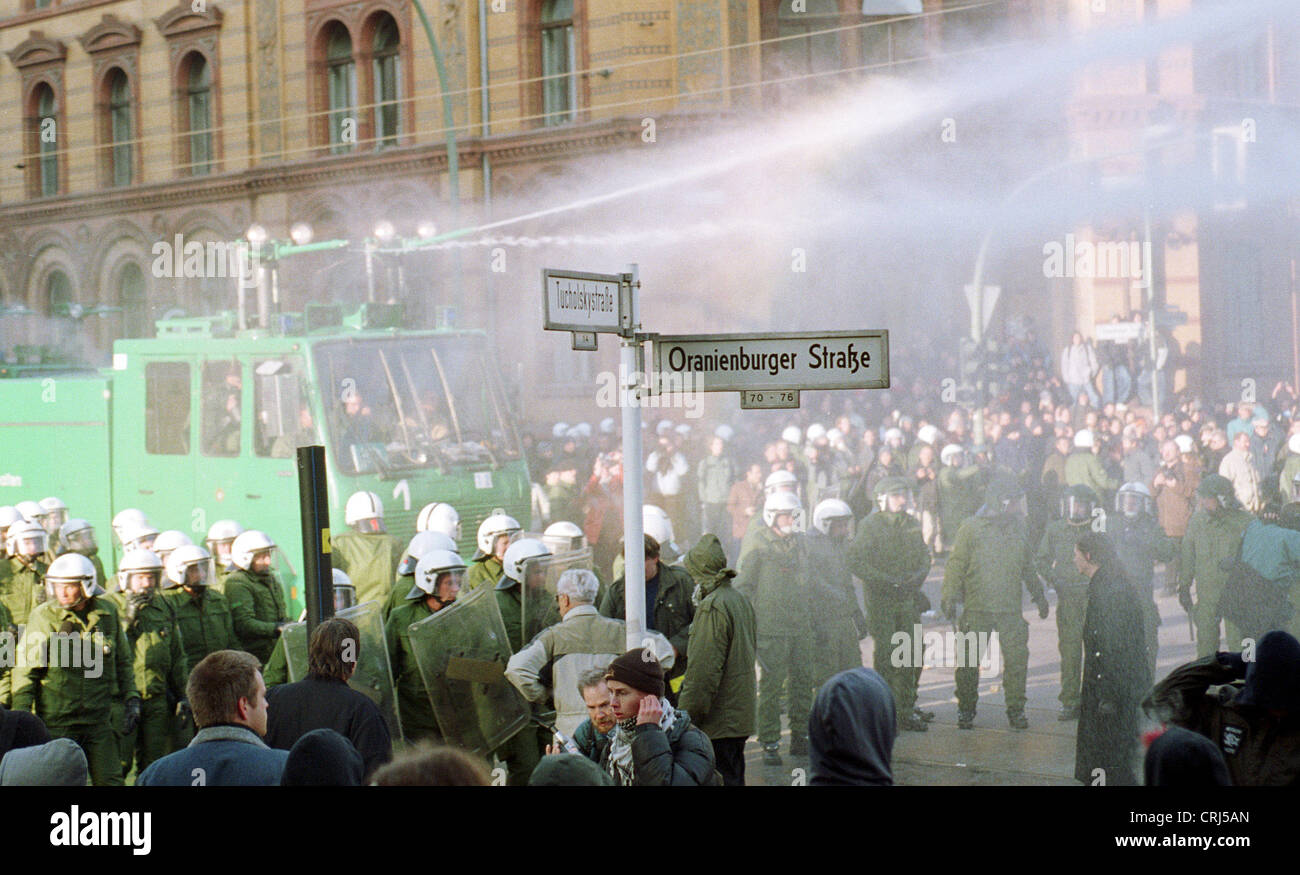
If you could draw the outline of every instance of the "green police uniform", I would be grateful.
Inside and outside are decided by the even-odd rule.
[[[411,625],[432,615],[426,599],[422,597],[407,600],[391,612],[385,625],[385,634],[397,696],[403,734],[408,742],[413,743],[427,738],[437,742],[441,742],[441,734],[409,638],[408,630]]]
[[[1159,610],[1154,598],[1154,567],[1156,562],[1173,563],[1177,553],[1175,540],[1165,534],[1154,517],[1143,512],[1131,518],[1120,514],[1112,515],[1107,529],[1116,547],[1117,553],[1142,606],[1144,633],[1147,647],[1148,667],[1151,678],[1155,677],[1160,619]]]
[[[500,579],[503,572],[502,560],[494,555],[488,555],[473,559],[466,570],[464,588],[467,593],[485,585],[493,588]]]
[[[44,721],[52,736],[70,738],[81,746],[86,755],[93,784],[97,786],[122,786],[123,780],[116,728],[111,722],[114,704],[138,697],[132,667],[132,653],[114,604],[102,596],[89,598],[80,613],[63,607],[53,599],[36,606],[29,616],[22,642],[22,657],[12,672],[14,710],[31,710]]]
[[[0,601],[0,707],[10,708],[12,703],[11,690],[11,671],[16,661],[18,643],[17,634],[17,629],[7,608],[4,603]]]
[[[173,729],[172,718],[176,703],[185,698],[189,667],[171,603],[158,594],[137,609],[133,618],[128,617],[127,593],[119,592],[105,597],[113,602],[122,620],[125,634],[133,656],[133,678],[142,700],[139,726],[121,738],[122,775],[130,774],[133,759],[138,771],[142,771],[155,760],[171,752]]]
[[[1256,517],[1241,508],[1223,508],[1210,512],[1198,507],[1189,520],[1187,530],[1182,540],[1179,578],[1181,591],[1187,592],[1195,581],[1194,621],[1196,629],[1198,658],[1208,657],[1219,650],[1221,616],[1218,611],[1218,604],[1227,580],[1227,572],[1218,567],[1221,560],[1237,558],[1247,525]],[[1241,633],[1234,623],[1225,621],[1228,650],[1241,648]]]
[[[800,535],[780,536],[769,526],[756,534],[756,540],[736,578],[736,589],[749,598],[757,617],[757,656],[762,672],[759,687],[758,716],[759,742],[769,747],[780,743],[781,685],[785,685],[793,750],[798,751],[805,743],[812,700],[812,664],[809,651],[812,637],[809,593],[804,583],[807,579],[807,563]]]
[[[922,666],[912,664],[910,659],[898,667],[892,657],[899,646],[895,636],[901,633],[909,656],[915,652],[913,638],[920,629],[921,615],[920,589],[931,567],[932,557],[924,542],[920,523],[905,512],[878,511],[865,518],[848,552],[850,566],[866,586],[867,618],[873,642],[873,666],[893,691],[899,723],[912,719]]]
[[[44,575],[49,565],[37,559],[28,564],[16,556],[4,561],[8,573],[0,580],[0,600],[8,610],[13,623],[19,626],[27,625],[29,615],[34,608],[45,600]]]
[[[1063,712],[1074,712],[1079,708],[1083,665],[1083,631],[1088,599],[1089,578],[1080,573],[1074,565],[1074,547],[1091,528],[1091,518],[1077,523],[1064,519],[1050,521],[1046,526],[1035,557],[1036,570],[1057,593],[1056,618],[1061,674],[1059,699]]]
[[[1099,457],[1088,449],[1077,449],[1070,453],[1065,462],[1065,481],[1067,486],[1088,486],[1099,496],[1115,491],[1120,485],[1118,481],[1107,474]]]
[[[394,537],[385,533],[364,533],[347,531],[331,537],[331,557],[332,565],[347,574],[356,589],[357,604],[373,600],[387,603],[404,550],[403,545]]]
[[[961,523],[975,514],[982,502],[983,483],[982,470],[979,466],[972,464],[959,468],[947,464],[940,470],[937,479],[940,524],[944,550],[950,550]]]
[[[226,598],[229,603],[233,629],[241,644],[241,649],[253,654],[264,664],[269,660],[279,633],[279,624],[288,622],[283,590],[274,572],[255,573],[249,570],[236,568],[226,578]]]
[[[186,666],[191,670],[208,655],[221,650],[242,648],[234,631],[229,603],[223,594],[209,586],[198,589],[198,595],[192,595],[181,586],[165,589],[163,595],[175,618],[185,655]],[[171,745],[174,750],[186,746],[194,732],[192,720],[175,723]]]
[[[958,667],[954,670],[959,710],[973,717],[978,699],[979,663],[971,664],[969,643],[972,633],[978,645],[981,637],[998,632],[1004,663],[1004,688],[1007,714],[1024,716],[1028,654],[1028,625],[1022,614],[1022,586],[1027,589],[1042,613],[1048,605],[1041,584],[1033,570],[1031,550],[1024,521],[1013,514],[992,512],[984,508],[961,526],[945,569],[941,599],[945,614],[951,617],[957,604],[964,605],[958,626],[964,637],[958,647]],[[984,658],[982,645],[977,657]]]
[[[869,632],[868,623],[859,607],[846,554],[846,544],[816,530],[809,533],[805,543],[808,558],[813,638],[813,680],[816,687],[841,671],[863,666],[860,642]]]

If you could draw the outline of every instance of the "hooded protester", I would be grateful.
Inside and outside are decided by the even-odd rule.
[[[1189,730],[1173,725],[1153,741],[1147,751],[1145,761],[1145,785],[1185,789],[1232,786],[1227,764],[1218,748],[1207,738]]]
[[[0,786],[37,786],[84,787],[88,785],[89,771],[87,759],[80,746],[68,738],[59,738],[42,744],[14,749],[4,755],[0,762]]]
[[[839,673],[822,686],[816,697],[809,720],[811,785],[822,786],[850,785],[893,786],[891,759],[897,727],[893,697],[889,687],[875,670],[856,668]]]
[[[757,630],[755,613],[747,598],[731,586],[735,571],[726,567],[726,558],[717,535],[707,533],[687,554],[684,567],[695,581],[698,603],[688,642],[688,666],[679,702],[680,709],[691,713],[700,729],[709,736],[725,785],[744,786],[744,748],[746,740],[755,732],[757,688],[754,670]]]
[[[281,778],[281,786],[315,787],[328,786],[361,786],[364,775],[365,766],[361,755],[349,740],[331,728],[321,728],[309,731],[300,737],[290,749]]]
[[[1254,662],[1247,662],[1241,653],[1220,652],[1176,668],[1158,684],[1142,705],[1154,719],[1175,724],[1209,738],[1222,752],[1234,785],[1292,786],[1300,781],[1300,641],[1286,632],[1274,630],[1265,635],[1257,644]],[[1212,694],[1211,687],[1223,687]]]
[[[569,754],[551,754],[543,757],[533,771],[528,782],[528,786],[613,786],[613,780],[596,763],[584,756],[576,756]]]
[[[605,677],[617,721],[609,745],[602,754],[601,767],[621,786],[701,786],[715,783],[714,754],[708,736],[693,725],[687,713],[673,708],[666,698],[663,670],[657,661],[634,648],[614,660],[606,671]]]
[[[52,737],[40,718],[29,712],[0,709],[0,758],[11,750],[45,744],[51,741]]]
[[[1076,753],[1075,778],[1083,783],[1110,786],[1136,786],[1136,767],[1139,736],[1139,702],[1151,685],[1140,601],[1124,570],[1112,543],[1104,533],[1089,532],[1080,537],[1074,548],[1074,563],[1080,574],[1088,579],[1086,608],[1082,632],[1084,659]]]

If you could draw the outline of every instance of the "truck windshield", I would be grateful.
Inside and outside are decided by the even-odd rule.
[[[460,464],[496,464],[519,457],[518,439],[495,374],[486,364],[481,336],[451,335],[440,337],[379,339],[371,341],[324,343],[315,348],[316,371],[325,397],[325,412],[336,459],[342,470],[351,473],[376,473],[416,467],[446,468]]]

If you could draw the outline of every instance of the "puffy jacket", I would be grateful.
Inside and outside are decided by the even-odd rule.
[[[240,649],[240,643],[234,632],[229,604],[223,594],[209,587],[197,598],[179,587],[165,591],[162,597],[168,601],[176,620],[185,654],[187,664],[191,669],[210,653],[225,649]]]
[[[170,602],[157,595],[139,608],[134,622],[126,622],[126,593],[118,592],[103,597],[112,601],[121,618],[133,659],[133,674],[136,687],[143,699],[170,696],[168,702],[173,703],[184,698],[190,668],[187,664],[182,640]]]
[[[372,600],[387,601],[404,549],[397,539],[385,533],[363,533],[347,531],[331,537],[331,557],[333,566],[348,574],[356,590],[357,604]]]
[[[1241,549],[1241,558],[1263,577],[1282,586],[1289,586],[1300,580],[1300,533],[1277,525],[1266,524],[1258,520],[1251,520],[1245,529]]]
[[[736,590],[748,597],[754,607],[760,635],[800,636],[807,638],[811,633],[811,608],[807,584],[807,563],[800,534],[779,536],[768,526],[756,533],[753,549],[746,557],[735,581]]]
[[[256,656],[263,664],[269,660],[278,635],[277,624],[288,621],[282,586],[272,571],[259,574],[236,568],[226,577],[225,594],[230,606],[233,628],[244,650]]]
[[[113,704],[138,696],[132,669],[132,654],[115,607],[106,597],[92,597],[81,615],[52,600],[40,604],[31,612],[20,646],[20,658],[12,672],[13,710],[31,710],[47,723],[90,725],[108,722]],[[89,641],[97,651],[98,671],[87,671],[86,650]]]
[[[1246,511],[1238,509],[1222,509],[1211,513],[1199,508],[1191,516],[1181,547],[1180,585],[1188,589],[1194,580],[1196,584],[1198,602],[1215,604],[1226,583],[1228,572],[1219,567],[1223,559],[1236,559],[1246,528],[1255,517]]]
[[[594,762],[599,763],[603,761],[605,753],[610,741],[609,734],[598,734],[589,717],[578,726],[573,734],[572,739],[583,755]]]
[[[680,708],[695,715],[696,725],[712,739],[747,738],[754,733],[757,701],[755,666],[757,627],[755,612],[748,599],[731,586],[732,571],[725,568],[725,557],[716,535],[708,534],[687,554],[687,567],[700,589],[701,596],[689,634],[687,669],[679,701]]]
[[[693,724],[685,710],[676,709],[673,725],[666,731],[655,724],[638,725],[631,743],[636,786],[702,786],[714,784],[715,762],[712,745],[708,736]],[[602,752],[600,766],[608,772],[609,745]]]
[[[1036,601],[1044,597],[1043,588],[1034,571],[1024,522],[1013,515],[984,515],[980,514],[968,520],[959,529],[953,550],[945,567],[942,594],[943,602],[962,602],[967,611],[1020,614],[1023,607],[1022,585]]]
[[[552,696],[556,710],[556,728],[570,737],[588,714],[578,687],[578,680],[586,671],[607,666],[610,661],[627,650],[626,624],[622,621],[601,616],[592,604],[574,606],[560,622],[545,629],[509,659],[505,675],[530,702],[538,703]],[[664,636],[654,631],[647,633],[654,641],[656,655],[661,664],[673,664],[672,647]]]
[[[672,670],[665,672],[667,678],[675,678],[686,671],[689,633],[695,610],[691,600],[694,584],[689,574],[682,568],[660,562],[653,620],[647,617],[648,625],[665,636],[677,653],[677,660]],[[601,615],[625,620],[625,577],[619,576],[608,588],[599,607]]]

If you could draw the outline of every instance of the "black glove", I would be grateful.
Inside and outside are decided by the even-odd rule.
[[[1231,672],[1235,678],[1245,678],[1248,663],[1243,658],[1241,653],[1229,652],[1217,652],[1216,658],[1220,665]]]
[[[1194,604],[1190,589],[1186,588],[1180,588],[1178,594],[1178,600],[1180,605],[1186,613],[1190,614],[1193,612]]]
[[[1049,616],[1050,610],[1050,606],[1045,594],[1043,594],[1034,599],[1038,609],[1038,614],[1040,619],[1045,619]]]
[[[122,728],[123,734],[130,734],[136,729],[140,721],[141,713],[141,700],[137,697],[132,697],[126,701]]]

